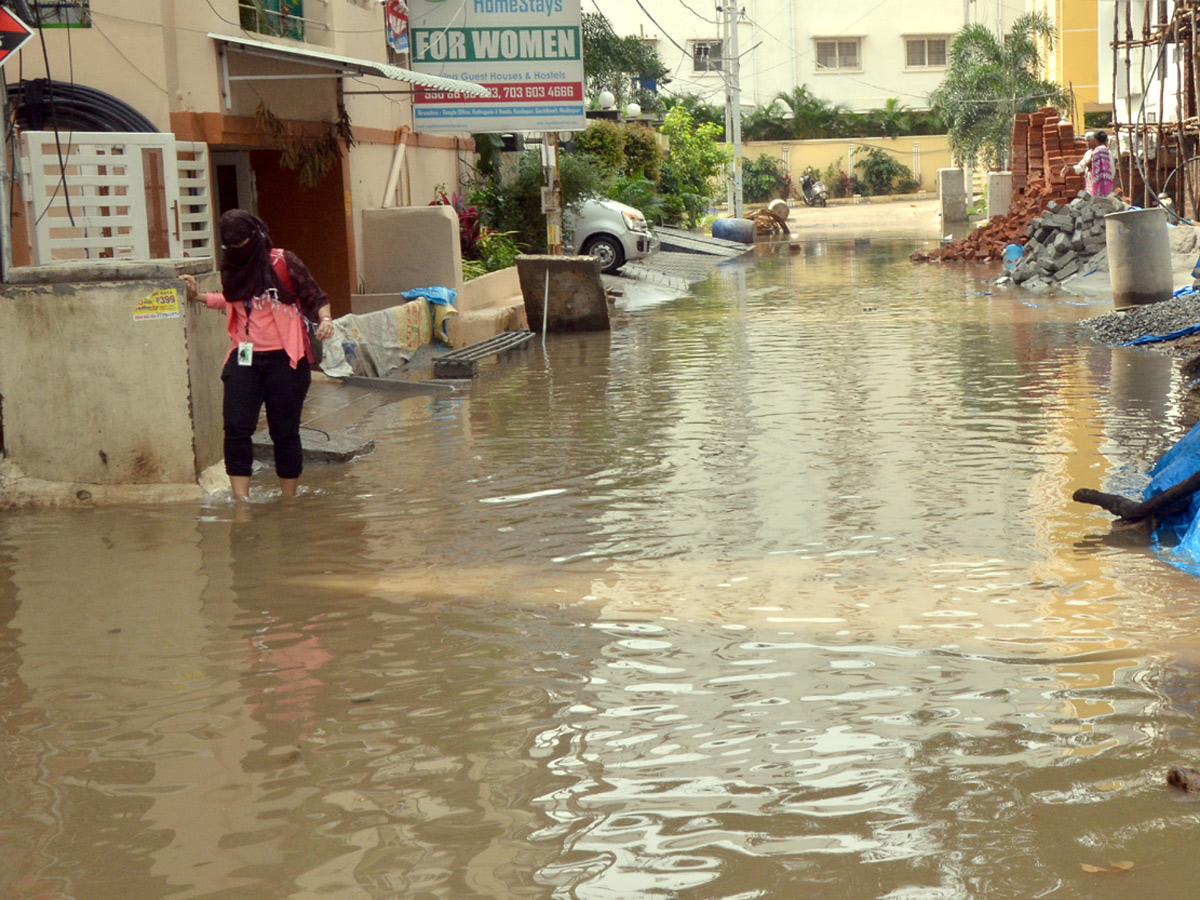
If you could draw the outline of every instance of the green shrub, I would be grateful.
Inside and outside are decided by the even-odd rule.
[[[515,265],[516,259],[520,253],[520,249],[512,233],[496,231],[485,227],[476,243],[476,251],[487,272],[497,271]]]
[[[623,129],[614,122],[600,119],[591,121],[586,129],[575,136],[575,148],[577,153],[585,153],[591,156],[600,167],[604,175],[610,177],[622,171],[625,164],[625,150],[626,136]]]
[[[614,181],[608,193],[610,198],[639,209],[650,221],[662,222],[665,206],[664,198],[657,193],[655,183],[640,175],[633,176],[618,176]]]
[[[757,203],[767,202],[773,199],[786,199],[788,176],[781,160],[763,153],[755,160],[743,163],[743,196],[746,202]]]
[[[866,158],[856,162],[855,168],[863,171],[862,180],[866,187],[868,193],[873,195],[890,194],[894,188],[894,182],[900,180],[907,185],[912,185],[916,181],[910,168],[897,160],[885,149],[877,147],[860,147],[859,151],[866,151]]]
[[[541,190],[546,181],[539,151],[529,151],[519,160],[515,174],[510,180],[490,182],[472,195],[472,200],[483,210],[483,223],[493,231],[502,232],[520,248],[536,251],[546,248],[546,220],[541,208]],[[576,152],[559,154],[559,173],[564,205],[572,207],[588,197],[603,196],[606,183],[595,158],[588,154]]]
[[[682,107],[676,106],[668,112],[661,130],[670,140],[670,150],[664,162],[660,187],[662,193],[676,195],[683,204],[685,223],[692,228],[707,208],[717,188],[716,180],[731,158],[731,151],[716,139],[721,130],[711,123],[695,124],[690,114]]]
[[[623,173],[628,176],[642,175],[655,185],[659,182],[664,154],[660,148],[653,132],[644,126],[631,124],[624,127],[624,158]]]

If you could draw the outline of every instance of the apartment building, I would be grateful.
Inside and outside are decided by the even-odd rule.
[[[849,0],[829,4],[801,3],[796,0],[743,0],[739,4],[737,44],[739,51],[742,107],[751,108],[771,102],[779,93],[790,93],[797,85],[805,85],[818,96],[857,111],[883,107],[891,97],[914,109],[928,108],[928,96],[942,80],[950,42],[963,25],[974,22],[1005,30],[1022,10],[1009,3],[980,0],[930,0],[921,4],[887,0]],[[677,95],[695,94],[715,103],[724,103],[725,75],[729,68],[725,12],[710,0],[596,0],[594,7],[608,17],[618,34],[638,34],[653,45],[671,71],[667,92]]]

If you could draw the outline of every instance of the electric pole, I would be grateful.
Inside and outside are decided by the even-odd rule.
[[[720,8],[723,13],[724,34],[722,44],[722,67],[726,89],[726,143],[732,143],[733,155],[732,169],[729,174],[727,197],[730,214],[739,219],[743,215],[742,153],[740,97],[740,58],[738,36],[739,9],[735,1]]]

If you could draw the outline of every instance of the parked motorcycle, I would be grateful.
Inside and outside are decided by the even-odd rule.
[[[816,176],[810,166],[805,171],[800,183],[801,191],[801,198],[807,206],[813,206],[826,207],[828,192],[825,185]]]

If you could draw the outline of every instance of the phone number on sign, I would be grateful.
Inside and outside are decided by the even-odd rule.
[[[576,82],[539,84],[482,84],[494,92],[494,100],[500,102],[527,101],[546,101],[583,100],[582,84]],[[456,92],[434,91],[417,88],[414,102],[419,104],[472,103],[489,102],[476,97],[468,97]]]

